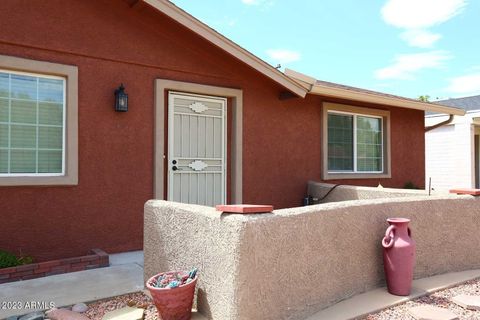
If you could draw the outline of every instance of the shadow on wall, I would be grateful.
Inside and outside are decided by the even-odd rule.
[[[407,197],[428,196],[428,192],[424,190],[401,189],[377,187],[366,187],[346,185],[339,185],[323,183],[312,181],[308,181],[307,194],[310,195],[314,198],[320,199],[318,203],[324,203],[344,201],[354,200],[383,199]]]

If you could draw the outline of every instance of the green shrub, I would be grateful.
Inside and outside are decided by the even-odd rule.
[[[2,250],[0,250],[0,269],[3,268],[14,267],[20,265],[33,263],[33,258],[28,256],[17,257],[13,254],[9,252]]]
[[[20,264],[16,256],[8,252],[1,250],[0,251],[0,268],[14,267]]]
[[[19,257],[18,260],[19,261],[21,265],[30,264],[34,262],[34,259],[32,257],[28,256],[21,256],[23,257]]]

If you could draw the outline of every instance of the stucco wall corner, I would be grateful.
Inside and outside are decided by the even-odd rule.
[[[239,266],[239,248],[245,222],[233,215],[222,215],[213,208],[155,200],[145,203],[144,224],[144,274],[145,280],[157,273],[170,270],[188,270],[196,266],[199,270],[199,280],[197,286],[197,306],[199,311],[210,319],[236,319],[237,307],[235,289]]]

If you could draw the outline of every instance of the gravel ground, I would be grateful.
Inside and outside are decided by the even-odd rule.
[[[445,308],[456,314],[460,320],[480,320],[480,311],[467,310],[450,301],[450,299],[454,296],[462,294],[473,295],[480,295],[480,279],[476,279],[452,288],[439,291],[430,295],[419,298],[384,310],[378,313],[369,315],[360,320],[415,320],[408,312],[408,308],[423,305],[428,305]]]
[[[89,308],[84,314],[91,320],[101,320],[105,313],[128,306],[135,306],[140,307],[145,309],[144,320],[157,320],[159,319],[157,310],[154,305],[150,297],[142,292],[134,293],[115,297],[101,300],[91,303],[87,304]]]
[[[408,308],[423,305],[429,305],[446,308],[458,315],[460,320],[480,320],[480,311],[467,310],[451,302],[450,298],[459,294],[480,295],[480,279],[473,280],[452,288],[443,290],[405,303],[359,319],[360,320],[416,320],[408,312]],[[159,320],[157,311],[150,297],[142,292],[137,292],[112,298],[101,300],[88,304],[89,309],[85,314],[90,320],[101,320],[103,316],[106,312],[111,311],[127,306],[137,306],[145,309],[145,320]]]

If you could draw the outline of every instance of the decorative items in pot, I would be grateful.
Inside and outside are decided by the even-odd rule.
[[[407,224],[411,221],[405,218],[389,218],[387,220],[390,225],[387,229],[384,237],[382,241],[383,251],[384,268],[387,284],[388,292],[395,295],[406,296],[410,294],[413,277],[413,271],[415,259],[415,243],[411,236],[411,231]]]
[[[152,277],[146,282],[146,286],[150,292],[156,307],[162,320],[191,320],[191,312],[197,279],[197,270],[195,267],[191,272],[177,271],[173,271],[160,273]]]

